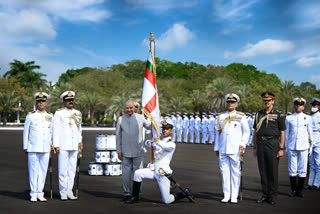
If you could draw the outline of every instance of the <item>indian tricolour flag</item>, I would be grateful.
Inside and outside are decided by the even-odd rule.
[[[149,55],[146,66],[142,96],[142,111],[151,119],[152,123],[153,130],[152,135],[153,133],[153,139],[159,138],[160,136],[159,132],[160,118],[160,113],[159,106],[157,89],[156,82],[156,68],[153,54],[152,53],[151,49],[149,49]]]

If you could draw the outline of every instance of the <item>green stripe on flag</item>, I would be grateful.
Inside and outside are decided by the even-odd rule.
[[[153,67],[152,63],[148,60],[147,61],[146,68],[148,68],[152,73],[153,71]]]

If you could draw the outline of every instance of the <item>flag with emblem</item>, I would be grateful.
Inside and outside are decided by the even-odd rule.
[[[149,56],[146,65],[143,88],[142,97],[142,110],[148,117],[151,120],[153,129],[153,139],[161,137],[160,136],[159,131],[160,117],[160,113],[159,106],[157,89],[156,82],[156,68],[153,54],[150,47],[149,52]]]

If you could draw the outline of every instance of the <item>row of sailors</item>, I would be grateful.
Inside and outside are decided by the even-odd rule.
[[[174,126],[172,134],[172,138],[174,142],[181,143],[181,142],[188,143],[193,143],[200,144],[200,134],[201,136],[201,143],[205,145],[208,141],[208,144],[214,144],[215,134],[216,118],[214,113],[210,112],[208,114],[202,111],[202,119],[200,119],[200,113],[198,112],[194,113],[190,113],[188,118],[188,113],[184,112],[182,115],[180,112],[174,113],[173,111],[172,114],[167,114],[164,118],[162,117],[161,121],[170,119],[173,122]],[[250,113],[246,113],[247,122],[250,129],[250,136],[246,146],[251,146],[252,144],[253,131],[254,117],[255,113],[251,114]]]

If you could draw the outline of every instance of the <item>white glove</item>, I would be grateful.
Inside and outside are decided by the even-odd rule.
[[[151,147],[153,143],[153,141],[151,140],[147,140],[146,139],[145,144],[147,147]]]

